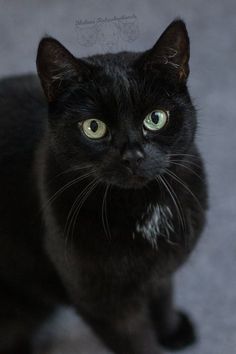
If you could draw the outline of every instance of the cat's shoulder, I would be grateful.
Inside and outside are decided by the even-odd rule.
[[[46,106],[46,102],[43,95],[39,80],[36,75],[32,74],[25,74],[27,75],[22,75],[6,77],[0,80],[0,107],[1,113],[4,109],[11,111],[8,113],[13,113],[15,108],[19,109],[28,107],[29,108]],[[9,104],[11,104],[11,110],[9,110]]]
[[[39,80],[36,75],[31,75],[22,75],[3,78],[0,81],[0,143],[1,157],[5,153],[3,152],[12,150],[17,151],[25,149],[27,145],[30,150],[41,137],[45,128],[47,119],[47,105],[40,86]]]

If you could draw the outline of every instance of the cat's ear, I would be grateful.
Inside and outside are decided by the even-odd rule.
[[[153,47],[148,51],[147,51],[142,59],[144,65],[147,70],[153,70],[157,69],[166,71],[170,73],[175,79],[181,82],[186,81],[189,74],[189,65],[190,49],[188,33],[185,24],[182,20],[178,19],[170,24]]]
[[[36,63],[37,67],[38,74],[45,94],[49,102],[53,102],[58,96],[61,92],[70,86],[73,81],[78,81],[82,80],[85,76],[90,74],[90,69],[89,65],[82,60],[74,57],[60,42],[53,38],[49,37],[46,37],[41,40],[39,44]]]

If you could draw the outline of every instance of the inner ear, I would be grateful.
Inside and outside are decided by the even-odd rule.
[[[41,40],[38,49],[37,58],[37,62],[36,60],[38,74],[45,94],[49,102],[53,101],[57,98],[60,93],[70,86],[73,81],[79,81],[83,79],[86,75],[89,75],[90,71],[89,65],[80,59],[75,58],[63,45],[54,38],[46,37]]]
[[[182,20],[175,20],[170,24],[153,47],[148,51],[144,55],[141,59],[143,63],[144,68],[149,71],[154,71],[157,69],[167,71],[176,79],[180,81],[185,81],[189,74],[189,64],[190,50],[189,39],[186,27]]]

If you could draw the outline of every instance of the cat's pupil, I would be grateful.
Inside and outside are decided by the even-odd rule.
[[[98,123],[94,120],[92,120],[90,126],[90,127],[93,133],[94,132],[95,133],[97,131],[98,127]]]
[[[154,124],[157,124],[159,121],[159,113],[157,112],[153,112],[151,115],[151,119]]]

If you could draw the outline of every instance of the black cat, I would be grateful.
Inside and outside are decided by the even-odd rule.
[[[189,40],[185,25],[181,20],[175,20],[165,31],[152,49],[139,53],[122,52],[115,54],[96,55],[78,60],[55,39],[46,37],[40,42],[37,58],[37,69],[48,104],[46,103],[37,78],[32,75],[1,80],[0,88],[0,285],[0,353],[17,354],[31,352],[31,339],[38,327],[59,304],[72,304],[108,347],[118,354],[160,354],[160,344],[172,349],[179,349],[193,342],[195,335],[189,317],[173,309],[171,275],[186,259],[196,243],[204,224],[207,194],[203,164],[194,142],[196,127],[196,114],[186,86],[189,69]]]

